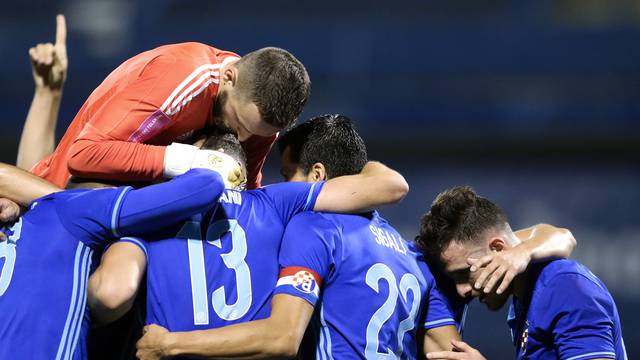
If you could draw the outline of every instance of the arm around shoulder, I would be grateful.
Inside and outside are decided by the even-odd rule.
[[[138,351],[137,356],[141,359],[153,358],[150,354],[161,354],[161,356],[175,356],[182,355],[204,357],[215,357],[252,359],[273,358],[291,358],[295,357],[313,312],[313,306],[304,299],[286,294],[276,294],[272,302],[272,312],[270,318],[214,329],[196,331],[171,333],[158,326],[148,326],[143,337],[137,344]]]
[[[576,247],[577,243],[570,230],[564,228],[560,228],[547,224],[539,224],[529,228],[518,231],[514,233],[523,241],[522,245],[528,247],[531,253],[531,260],[535,262],[538,261],[543,261],[554,258],[568,258]]]
[[[409,186],[404,177],[399,173],[378,162],[370,161],[365,166],[360,174],[337,177],[327,181],[322,191],[319,195],[314,208],[315,211],[348,212],[354,213],[368,211],[380,206],[398,203],[405,197],[409,190]]]
[[[61,191],[61,189],[45,180],[38,177],[28,172],[11,165],[0,163],[0,198],[7,198],[23,206],[28,206],[34,200],[51,193]]]

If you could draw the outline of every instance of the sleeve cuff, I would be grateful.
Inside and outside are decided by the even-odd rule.
[[[291,285],[278,285],[274,291],[274,295],[277,294],[286,294],[304,299],[308,302],[314,307],[318,300],[318,296],[313,293],[306,293],[295,287]]]
[[[443,318],[445,319],[441,319],[429,321],[425,322],[423,328],[426,329],[430,329],[445,326],[451,325],[455,326],[457,325],[454,319],[452,318]]]
[[[144,254],[148,261],[148,255],[146,247],[146,244],[142,239],[129,237],[123,237],[116,241],[110,243],[106,245],[103,251],[103,254],[114,244],[121,242],[127,242],[137,246]]]
[[[323,187],[325,183],[324,181],[321,182],[313,183],[309,191],[305,205],[303,209],[305,211],[313,210],[314,207],[318,196]]]
[[[117,238],[121,236],[118,229],[119,225],[119,220],[120,210],[121,210],[125,195],[133,188],[129,187],[124,187],[117,196],[112,213],[111,218],[111,231],[113,236]]]

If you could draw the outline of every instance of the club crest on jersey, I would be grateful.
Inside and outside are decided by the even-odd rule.
[[[520,344],[520,349],[521,353],[525,353],[526,351],[526,346],[528,341],[529,331],[528,332],[529,323],[527,320],[525,323],[525,328],[523,332],[522,333]]]
[[[313,276],[310,272],[302,270],[297,272],[293,277],[292,282],[293,280],[293,286],[297,289],[305,293],[314,293],[318,285],[317,284]]]

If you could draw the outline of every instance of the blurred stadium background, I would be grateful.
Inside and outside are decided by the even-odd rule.
[[[469,184],[504,207],[516,228],[544,221],[570,228],[579,242],[575,255],[607,283],[620,308],[628,352],[640,355],[640,166],[640,0],[500,0],[468,1],[398,0],[384,3],[361,0],[315,2],[267,1],[160,0],[154,1],[98,0],[40,1],[3,1],[0,7],[0,96],[1,102],[0,161],[14,163],[19,136],[33,91],[27,49],[38,42],[53,41],[56,12],[67,14],[70,67],[58,127],[60,137],[87,96],[111,70],[128,57],[161,44],[195,40],[242,54],[263,46],[275,45],[292,51],[307,66],[313,82],[313,94],[301,119],[324,113],[343,113],[354,119],[366,139],[371,158],[380,159],[401,170],[410,182],[411,193],[401,205],[381,211],[408,239],[416,235],[419,218],[439,191],[452,185]],[[476,304],[469,314],[465,337],[490,359],[507,359],[513,356],[504,314],[491,314]],[[277,155],[273,152],[266,170],[266,183],[279,181]]]

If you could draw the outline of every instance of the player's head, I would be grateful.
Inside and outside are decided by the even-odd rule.
[[[221,70],[218,97],[214,115],[218,123],[231,129],[243,141],[252,135],[271,136],[294,123],[296,118],[300,115],[310,93],[310,80],[306,70],[302,63],[286,50],[269,46],[247,54],[237,61],[224,66]]]
[[[439,194],[434,201],[430,209],[421,219],[420,233],[417,240],[428,256],[437,260],[442,266],[443,270],[455,283],[458,294],[463,297],[477,297],[492,310],[498,310],[506,301],[510,292],[505,292],[499,295],[494,292],[485,295],[481,290],[476,290],[473,286],[479,271],[471,272],[468,258],[479,258],[493,251],[502,251],[517,245],[518,241],[511,230],[505,213],[496,205],[487,199],[477,195],[471,187],[454,187]]]
[[[298,181],[313,182],[325,180],[340,176],[357,174],[362,170],[367,161],[367,154],[364,142],[357,132],[350,119],[345,116],[334,114],[320,116],[298,125],[279,138],[278,145],[281,157],[281,173],[286,181]]]
[[[247,175],[246,162],[246,155],[238,138],[234,135],[230,133],[221,133],[215,132],[207,135],[205,139],[194,143],[195,146],[198,146],[202,149],[220,151],[232,157],[240,165],[242,178],[245,179],[244,184],[240,187],[244,189],[246,182]]]

